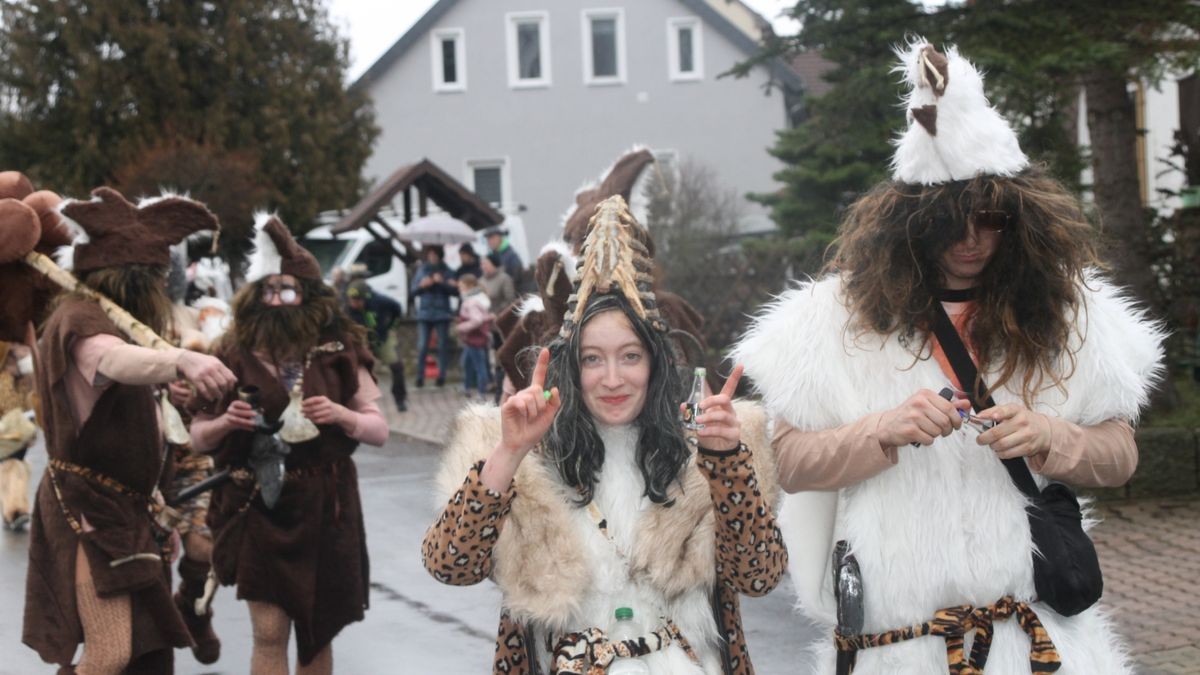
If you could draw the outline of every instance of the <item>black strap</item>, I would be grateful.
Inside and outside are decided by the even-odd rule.
[[[976,366],[961,338],[941,303],[937,303],[934,327],[934,333],[962,387],[968,389],[968,397],[976,410],[981,411],[994,406],[995,402],[988,392],[988,387],[978,375]],[[1024,458],[1014,458],[1001,460],[1015,485],[1030,498],[1039,497],[1040,492]]]

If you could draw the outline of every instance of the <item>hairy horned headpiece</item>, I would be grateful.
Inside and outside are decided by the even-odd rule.
[[[974,66],[952,46],[943,55],[923,39],[915,38],[906,46],[895,50],[900,61],[895,70],[902,73],[910,89],[904,100],[909,125],[897,140],[892,166],[892,178],[906,184],[932,185],[970,179],[983,175],[1012,177],[1029,166],[1029,160],[1019,147],[1017,136],[1009,124],[988,102],[984,92],[982,76]]]
[[[320,281],[322,277],[320,265],[314,256],[297,242],[277,215],[265,212],[255,212],[253,250],[250,256],[246,276],[246,283],[256,282],[268,276],[278,274],[289,274],[298,278]]]
[[[73,251],[73,268],[78,273],[96,269],[138,264],[168,267],[170,262],[170,247],[199,230],[219,230],[218,219],[204,204],[172,193],[132,203],[119,192],[109,187],[99,187],[92,191],[92,199],[85,201],[67,199],[56,207],[77,235]]]
[[[641,226],[631,214],[624,199],[617,194],[601,202],[590,221],[588,234],[584,241],[572,294],[569,299],[560,334],[564,338],[570,337],[592,296],[609,292],[618,292],[625,296],[638,316],[648,321],[659,330],[666,331],[667,327],[659,312],[653,289],[653,262],[650,252],[644,242],[648,237]]]

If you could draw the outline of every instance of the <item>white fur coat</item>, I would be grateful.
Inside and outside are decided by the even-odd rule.
[[[632,459],[637,432],[612,429],[602,430],[607,454],[594,499],[608,521],[608,531],[628,554],[630,570],[584,509],[572,505],[578,494],[563,484],[554,470],[533,453],[522,462],[515,477],[517,494],[493,552],[492,578],[504,593],[504,606],[515,620],[541,633],[561,634],[594,626],[607,630],[616,606],[631,606],[647,632],[657,627],[657,614],[671,618],[701,657],[700,670],[677,648],[643,659],[656,675],[716,675],[722,672],[719,658],[721,637],[712,613],[711,592],[716,580],[716,524],[710,488],[698,469],[690,465],[682,474],[683,490],[673,483],[667,492],[677,503],[668,509],[642,498],[642,479]],[[471,466],[487,457],[499,439],[499,413],[496,407],[480,405],[467,408],[459,415],[437,479],[436,505],[441,508],[460,487]],[[778,486],[765,413],[756,403],[736,402],[744,442],[752,451],[760,488],[768,504],[776,504]]]
[[[1010,593],[1022,601],[1034,597],[1031,560],[1033,550],[1023,497],[989,447],[977,445],[974,432],[969,430],[938,439],[931,447],[900,448],[898,464],[859,484],[830,493],[801,493],[784,498],[780,522],[790,553],[790,566],[802,614],[833,629],[835,610],[830,577],[830,554],[833,541],[847,539],[860,564],[864,582],[867,633],[895,629],[926,621],[937,609],[964,603],[987,605]],[[734,353],[763,395],[769,412],[806,431],[849,424],[868,413],[894,408],[922,387],[938,391],[948,380],[932,357],[918,360],[894,339],[844,328],[850,316],[842,300],[840,279],[831,277],[787,291],[763,311]],[[1040,394],[1034,409],[1088,426],[1116,416],[1135,420],[1161,370],[1161,331],[1115,288],[1094,274],[1088,280],[1075,343],[1076,365],[1063,392],[1052,389]],[[1102,675],[1131,672],[1125,651],[1102,606],[1066,619],[1039,602],[1034,606],[1064,661],[1058,675]],[[923,638],[860,652],[856,674],[927,674],[945,672],[945,648],[941,638]],[[998,623],[987,670],[997,675],[1029,674],[1027,638],[1012,620]],[[832,639],[819,645],[815,672],[833,673]],[[1019,392],[996,392],[996,403],[1020,401]]]

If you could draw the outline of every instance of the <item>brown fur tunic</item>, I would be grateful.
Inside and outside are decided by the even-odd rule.
[[[289,473],[280,499],[273,509],[268,509],[250,484],[228,483],[214,491],[207,521],[214,534],[213,567],[222,584],[237,584],[239,599],[267,602],[282,607],[295,624],[300,663],[308,664],[347,624],[361,620],[368,605],[369,566],[355,464],[350,456],[359,444],[336,426],[321,426],[319,438],[292,446],[285,465]],[[356,392],[358,367],[372,368],[371,356],[362,348],[348,348],[340,352],[317,355],[304,375],[303,397],[323,395],[340,404],[346,404]],[[239,385],[258,385],[266,419],[276,420],[287,405],[288,395],[281,383],[249,352],[233,346],[217,354],[238,378]],[[236,431],[226,437],[216,452],[217,466],[244,466],[250,450],[251,433]],[[218,409],[228,407],[229,398]]]
[[[113,384],[103,393],[83,427],[77,430],[64,385],[73,341],[100,334],[122,335],[94,302],[73,299],[64,301],[48,320],[41,343],[37,386],[43,402],[47,452],[51,458],[86,467],[116,481],[142,496],[129,496],[73,473],[57,471],[63,502],[60,506],[48,473],[39,486],[31,532],[23,640],[48,662],[68,665],[83,637],[76,606],[74,570],[78,544],[83,543],[98,593],[105,598],[129,593],[133,612],[132,658],[163,648],[188,646],[192,641],[172,600],[166,568],[160,561],[136,560],[111,569],[108,562],[138,553],[159,554],[146,501],[158,481],[164,456],[152,387]],[[94,530],[78,536],[63,513],[64,506],[77,521],[83,513]]]

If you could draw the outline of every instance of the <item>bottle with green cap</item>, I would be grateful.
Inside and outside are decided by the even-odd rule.
[[[608,632],[608,639],[613,642],[623,640],[635,640],[643,635],[642,625],[635,619],[633,610],[628,607],[620,607],[615,610],[613,623]],[[650,671],[647,665],[639,658],[632,658],[616,657],[607,670],[608,675],[649,675]]]
[[[706,369],[702,367],[695,368],[691,392],[685,404],[682,416],[684,427],[689,430],[698,430],[703,428],[702,424],[696,422],[696,418],[703,412],[700,405],[704,398],[704,385],[706,377]]]

